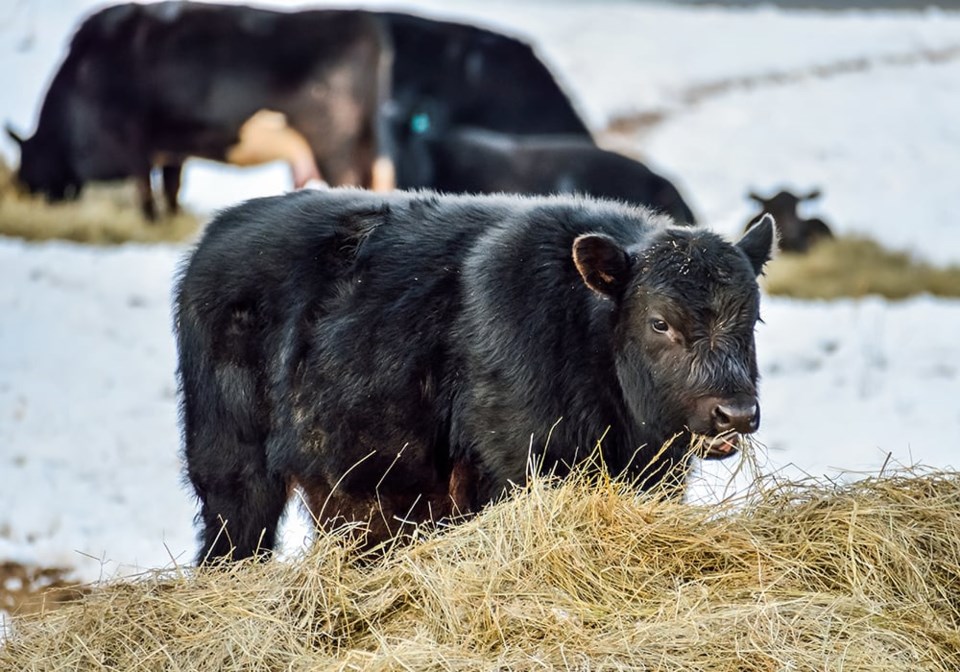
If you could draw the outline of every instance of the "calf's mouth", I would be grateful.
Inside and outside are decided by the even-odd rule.
[[[715,436],[709,436],[701,434],[692,434],[691,447],[694,453],[703,459],[712,460],[725,459],[734,455],[741,449],[741,444],[745,437],[737,432],[728,432]]]
[[[704,459],[725,459],[740,451],[746,436],[753,433],[759,428],[760,418],[760,408],[755,395],[741,394],[730,397],[705,397],[698,400],[696,410],[688,424],[691,435],[691,450],[698,456]]]

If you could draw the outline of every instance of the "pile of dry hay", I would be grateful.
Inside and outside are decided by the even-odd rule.
[[[901,299],[923,293],[947,297],[960,297],[960,266],[937,267],[918,260],[908,253],[888,250],[873,240],[861,237],[839,237],[820,242],[805,254],[782,253],[768,265],[762,283],[769,293],[805,299],[829,299],[878,295],[892,299]]]
[[[555,488],[541,482],[468,522],[390,551],[381,560],[357,562],[335,536],[321,536],[310,554],[295,561],[240,565],[228,570],[188,571],[107,586],[69,607],[15,621],[12,637],[0,652],[0,669],[243,670],[477,670],[608,669],[769,671],[774,670],[960,670],[960,473],[914,472],[842,485],[766,483],[745,501],[721,510],[653,500],[614,482],[567,481]]]
[[[53,204],[47,203],[43,197],[25,194],[16,186],[12,170],[0,159],[0,234],[32,240],[62,239],[95,244],[116,244],[130,241],[139,242],[178,241],[193,238],[199,227],[199,221],[193,215],[182,212],[172,217],[166,217],[152,223],[144,219],[136,202],[135,188],[132,183],[117,185],[87,185],[80,200]]]

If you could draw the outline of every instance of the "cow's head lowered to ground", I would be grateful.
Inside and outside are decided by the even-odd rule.
[[[46,138],[40,132],[29,138],[24,138],[8,124],[5,129],[9,137],[17,144],[20,151],[20,164],[17,174],[17,181],[29,192],[44,196],[48,201],[55,202],[77,197],[80,193],[81,183],[73,173],[66,157],[62,155],[59,142],[54,138]]]

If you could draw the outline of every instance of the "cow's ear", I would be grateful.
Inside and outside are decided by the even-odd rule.
[[[600,294],[613,298],[617,297],[627,284],[629,273],[629,261],[626,251],[610,237],[603,234],[586,234],[575,238],[573,245],[573,259],[577,269],[587,286]]]
[[[765,264],[771,259],[777,248],[777,235],[774,218],[767,212],[757,223],[752,226],[736,244],[746,255],[751,264],[756,275],[761,273]]]
[[[5,129],[10,138],[19,146],[22,147],[24,140],[12,127],[9,123],[5,125]]]
[[[766,199],[759,195],[755,192],[751,190],[747,195],[750,199],[762,205],[766,205]]]

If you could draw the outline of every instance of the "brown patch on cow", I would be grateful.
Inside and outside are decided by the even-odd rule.
[[[338,486],[333,486],[323,478],[297,479],[296,483],[302,490],[305,504],[317,527],[328,531],[352,528],[349,535],[354,538],[362,549],[371,549],[409,533],[419,524],[443,519],[462,511],[454,502],[445,484],[425,493],[409,492],[380,491],[370,494],[349,493]]]
[[[289,125],[286,115],[276,111],[261,109],[249,118],[241,127],[239,133],[239,142],[227,149],[226,159],[229,163],[240,166],[258,165],[279,160],[287,162],[290,167],[295,188],[300,188],[312,180],[322,180],[310,146],[304,136]]]
[[[463,514],[472,512],[474,508],[476,485],[476,476],[475,471],[465,461],[461,460],[455,463],[450,475],[449,484],[449,494],[454,514]]]
[[[349,535],[355,539],[362,549],[370,549],[413,532],[416,526],[474,512],[478,480],[476,471],[470,463],[460,460],[455,462],[448,478],[429,479],[406,488],[385,485],[378,486],[373,493],[349,491],[344,487],[345,477],[333,482],[333,478],[324,476],[296,477],[288,482],[288,493],[292,493],[293,487],[300,487],[304,502],[318,529],[333,531],[347,527],[352,529]]]

